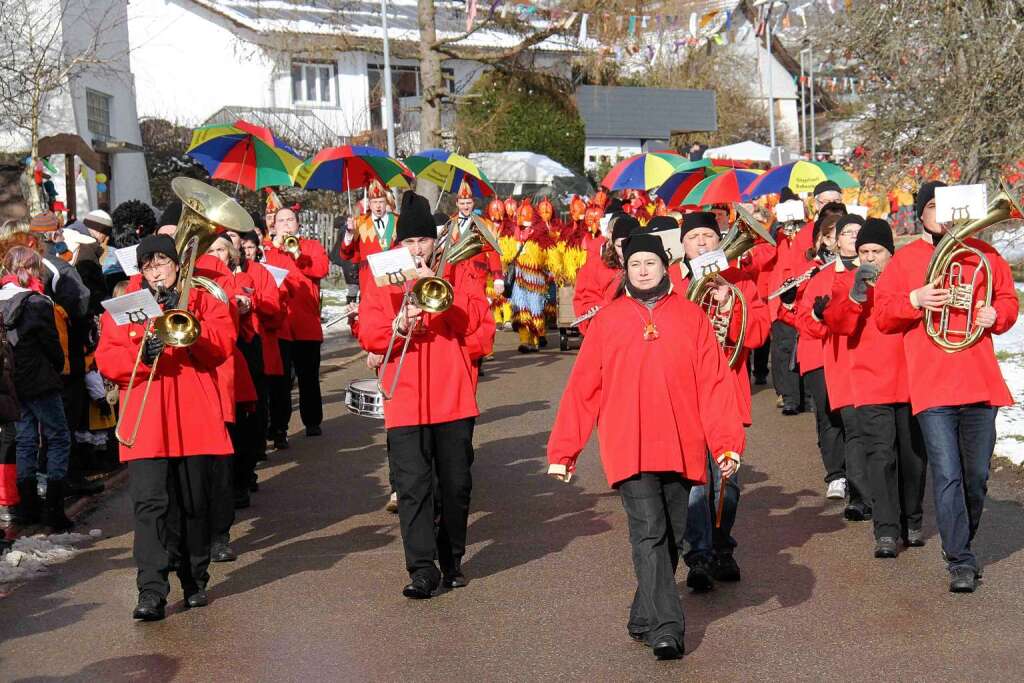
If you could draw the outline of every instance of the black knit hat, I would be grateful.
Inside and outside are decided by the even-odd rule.
[[[609,200],[605,208],[605,214],[613,214],[622,211],[624,205],[622,200],[616,197]]]
[[[611,238],[613,243],[618,239],[627,237],[633,233],[638,231],[642,228],[636,218],[625,213],[621,213],[613,216],[610,220],[613,221],[611,233]]]
[[[646,232],[660,232],[679,228],[680,226],[677,220],[670,216],[654,216],[645,227]]]
[[[400,242],[406,239],[417,237],[437,238],[437,232],[429,201],[424,197],[410,190],[405,192],[402,197],[401,210],[396,223],[396,241]]]
[[[786,186],[781,189],[779,203],[794,200],[799,200],[799,197],[793,191],[790,187]]]
[[[921,185],[918,191],[915,201],[915,210],[917,218],[921,218],[926,205],[934,198],[936,188],[941,187],[947,187],[946,183],[939,181],[930,181]]]
[[[895,250],[893,235],[890,224],[885,220],[877,218],[868,218],[859,232],[856,241],[856,247],[858,251],[863,244],[876,244],[885,247],[893,255]]]
[[[813,193],[814,197],[825,192],[833,191],[841,194],[842,191],[839,185],[835,181],[827,180],[819,183],[814,187]]]
[[[632,254],[640,252],[647,252],[652,253],[658,256],[666,267],[669,262],[669,258],[664,248],[662,241],[657,235],[647,232],[639,232],[631,235],[623,242],[623,261],[627,264]]]
[[[433,212],[433,218],[435,227],[441,227],[447,224],[450,219],[449,216],[444,213],[440,212]]]
[[[713,230],[715,233],[720,235],[720,232],[717,220],[713,213],[704,211],[700,212],[694,212],[688,213],[683,216],[682,227],[682,235],[684,236],[691,230],[699,228],[705,228]]]
[[[178,264],[179,260],[174,241],[170,236],[154,234],[145,237],[140,241],[137,250],[137,260],[140,267],[144,264],[147,258],[155,254],[163,254],[169,258],[174,262]]]
[[[856,214],[845,214],[839,218],[835,226],[835,233],[837,237],[844,227],[850,224],[858,224],[862,229],[865,224],[865,219]]]
[[[165,208],[160,217],[157,228],[166,225],[177,225],[180,219],[182,211],[182,202],[178,200],[174,200]]]

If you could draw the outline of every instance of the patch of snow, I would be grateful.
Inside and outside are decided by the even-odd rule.
[[[31,579],[46,572],[49,565],[65,561],[77,553],[78,549],[70,545],[95,539],[102,535],[102,531],[94,528],[88,535],[73,533],[56,534],[48,536],[40,535],[16,539],[10,550],[0,557],[0,584],[9,583]]]
[[[1018,319],[1017,323],[1007,332],[993,337],[996,353],[1013,354],[1000,361],[1000,367],[1004,378],[1015,400],[1014,405],[1000,409],[997,418],[997,439],[995,449],[995,454],[1006,458],[1018,465],[1024,464],[1024,406],[1021,402],[1024,397],[1024,319]],[[1024,285],[1017,283],[1018,290],[1024,290]]]

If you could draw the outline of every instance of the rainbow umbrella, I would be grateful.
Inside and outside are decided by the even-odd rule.
[[[404,163],[417,177],[439,186],[443,192],[457,192],[463,181],[467,181],[475,197],[481,198],[494,195],[495,192],[484,172],[471,160],[466,157],[440,149],[428,149],[406,158]]]
[[[674,152],[651,152],[639,154],[626,158],[615,165],[601,181],[601,185],[610,191],[630,189],[650,190],[660,186],[671,176],[682,171],[693,170],[710,166],[710,160],[690,162],[688,158]]]
[[[323,149],[312,158],[301,164],[294,174],[295,184],[307,190],[322,189],[343,192],[366,186],[373,180],[377,180],[386,186],[408,188],[410,180],[414,177],[412,171],[401,162],[388,156],[385,152],[370,146],[345,145]]]
[[[185,152],[202,165],[212,178],[229,181],[253,190],[274,186],[291,186],[294,170],[301,164],[301,160],[293,149],[277,137],[267,128],[239,120],[232,125],[215,124],[198,128],[193,131],[191,143]]]
[[[747,190],[747,196],[752,199],[765,195],[781,192],[784,187],[788,187],[796,194],[811,192],[818,183],[828,180],[834,181],[842,188],[859,188],[858,181],[837,165],[826,162],[799,160],[772,169],[760,176]]]
[[[730,204],[748,200],[747,192],[749,188],[764,172],[753,170],[730,169],[731,170],[708,177],[696,184],[680,203],[693,205]]]
[[[707,178],[729,169],[715,166],[708,160],[702,160],[687,164],[684,169],[676,172],[671,175],[655,190],[655,194],[663,200],[667,206],[673,207],[684,203],[683,199],[693,187]]]

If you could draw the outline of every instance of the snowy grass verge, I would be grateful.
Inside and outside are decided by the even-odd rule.
[[[25,581],[46,574],[50,565],[62,562],[74,556],[79,550],[78,545],[96,540],[102,536],[102,530],[94,529],[87,534],[70,533],[24,537],[16,539],[11,548],[0,557],[0,586]]]

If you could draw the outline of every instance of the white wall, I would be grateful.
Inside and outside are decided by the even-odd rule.
[[[771,75],[771,92],[774,96],[776,119],[776,131],[778,144],[789,147],[795,151],[799,146],[798,89],[793,77],[785,67],[765,50],[763,39],[759,40],[751,30],[741,32],[741,39],[730,46],[742,58],[749,61],[751,69],[746,71],[750,85],[750,96],[758,100],[767,112],[769,93],[769,64]],[[763,140],[763,144],[768,144],[769,140]]]
[[[585,140],[584,161],[584,170],[592,170],[600,165],[602,156],[607,156],[612,165],[621,159],[635,154],[639,154],[642,150],[642,143],[641,139],[589,138]],[[592,155],[596,160],[591,161]]]

